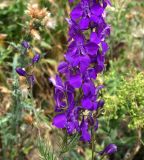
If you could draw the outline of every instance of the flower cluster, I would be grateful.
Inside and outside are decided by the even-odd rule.
[[[108,45],[105,40],[110,33],[110,29],[109,25],[105,21],[105,8],[110,4],[110,0],[81,0],[73,9],[70,14],[70,19],[66,19],[69,25],[69,45],[66,53],[65,54],[65,61],[61,62],[58,67],[59,75],[57,75],[55,79],[50,78],[55,87],[55,103],[56,101],[55,111],[57,113],[53,120],[53,125],[59,128],[65,128],[69,134],[73,134],[77,132],[81,135],[81,140],[88,142],[91,140],[91,135],[89,129],[93,127],[96,132],[98,127],[98,123],[97,114],[99,109],[103,107],[104,101],[99,99],[99,92],[103,87],[103,85],[95,86],[94,82],[98,74],[104,70],[105,55],[108,50]],[[70,0],[71,3],[75,0]]]
[[[37,3],[33,4],[29,3],[26,12],[25,10],[26,15],[30,18],[29,21],[29,32],[32,37],[37,40],[41,40],[41,38],[40,31],[43,29],[41,28],[50,29],[54,29],[56,26],[56,21],[52,16],[51,18],[51,13],[45,8],[40,8],[38,4]]]
[[[28,72],[26,70],[27,67],[33,67],[35,63],[37,63],[38,62],[40,58],[40,54],[36,52],[32,59],[31,60],[30,65],[29,63],[26,67],[25,65],[25,68],[18,67],[16,68],[16,72],[21,76],[27,77],[26,78],[30,86],[33,86],[35,80],[34,75],[32,71]],[[24,49],[25,49],[25,54],[27,51],[27,50],[31,48],[30,44],[26,41],[23,41],[21,44]]]

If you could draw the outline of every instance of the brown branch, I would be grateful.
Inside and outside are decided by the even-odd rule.
[[[133,160],[135,156],[139,151],[141,147],[141,141],[140,141],[142,136],[141,129],[139,129],[136,131],[137,137],[137,139],[135,144],[132,149],[129,149],[126,153],[123,160]]]

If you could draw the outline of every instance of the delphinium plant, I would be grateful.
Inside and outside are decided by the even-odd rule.
[[[53,125],[60,129],[64,129],[66,134],[65,136],[78,134],[81,141],[88,142],[92,144],[92,160],[94,160],[96,155],[95,146],[96,144],[95,133],[98,128],[98,118],[102,109],[104,105],[104,100],[100,99],[99,93],[104,86],[102,85],[95,85],[95,81],[98,75],[98,74],[102,73],[105,67],[105,56],[109,48],[106,42],[106,37],[110,36],[110,27],[105,20],[106,14],[105,10],[107,5],[111,5],[110,0],[81,0],[73,9],[70,14],[70,18],[66,19],[69,25],[69,31],[68,48],[64,56],[65,60],[59,64],[58,69],[59,74],[57,74],[55,78],[50,78],[55,87],[55,110],[56,114],[53,120]],[[117,151],[117,146],[114,144],[109,144],[103,151],[99,152],[99,155],[104,156],[108,154],[111,154]],[[69,1],[73,3],[73,0]]]
[[[31,149],[31,145],[35,145],[32,139],[33,134],[29,132],[37,125],[37,123],[34,127],[33,122],[37,115],[35,107],[35,103],[33,97],[33,86],[35,82],[35,67],[37,63],[43,55],[39,52],[41,51],[35,47],[34,42],[38,42],[41,38],[40,36],[40,32],[42,28],[46,27],[49,20],[49,13],[46,9],[42,9],[37,6],[39,5],[30,6],[29,4],[26,14],[26,20],[24,24],[19,24],[23,26],[23,33],[21,36],[21,40],[19,44],[13,43],[15,42],[10,43],[14,51],[19,53],[13,56],[12,71],[12,75],[11,73],[12,78],[11,83],[11,105],[9,109],[6,114],[0,120],[0,134],[2,138],[2,149],[1,151],[2,155],[2,159],[6,160],[7,159],[13,160],[14,159],[24,159]],[[26,140],[29,136],[29,141]]]

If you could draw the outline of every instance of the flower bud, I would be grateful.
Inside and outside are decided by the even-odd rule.
[[[30,46],[28,42],[27,41],[23,41],[21,44],[23,47],[27,49],[31,47]]]
[[[27,73],[26,72],[23,68],[18,67],[17,66],[16,71],[20,76],[26,76]]]
[[[28,75],[28,81],[31,87],[32,85],[33,87],[35,80],[35,79],[34,75],[30,75],[29,77]]]
[[[40,54],[38,53],[36,53],[33,58],[32,61],[32,63],[37,63],[38,62],[40,58]]]
[[[108,154],[109,155],[114,153],[117,152],[117,146],[114,144],[110,144],[106,146],[103,151],[100,152],[100,155]]]

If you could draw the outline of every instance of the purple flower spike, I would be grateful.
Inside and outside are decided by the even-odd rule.
[[[21,44],[23,47],[27,49],[31,47],[30,46],[28,42],[27,41],[23,41]]]
[[[38,62],[40,58],[40,54],[38,53],[36,53],[33,58],[32,61],[33,64]]]
[[[17,66],[16,71],[20,76],[26,76],[27,75],[26,71],[22,68],[18,67]]]
[[[99,92],[104,86],[102,85],[96,86],[94,82],[96,79],[99,73],[103,72],[105,65],[105,56],[109,48],[108,44],[106,43],[106,39],[110,33],[110,26],[106,23],[105,19],[106,15],[105,12],[105,8],[110,4],[110,0],[80,0],[76,6],[72,10],[70,14],[70,19],[65,19],[68,23],[69,27],[68,38],[68,48],[64,56],[65,60],[60,63],[58,67],[58,74],[55,79],[52,78],[50,79],[53,84],[55,88],[54,94],[55,102],[55,111],[57,114],[53,120],[53,125],[58,128],[65,128],[68,134],[80,133],[80,140],[87,142],[90,142],[91,138],[90,129],[93,128],[95,132],[98,128],[98,123],[97,114],[98,110],[104,106],[104,101],[99,99]],[[114,148],[116,150],[113,145],[110,146],[100,153],[102,154],[114,152]],[[69,2],[76,2],[73,0],[69,0]]]
[[[117,146],[114,144],[110,144],[106,146],[103,151],[100,152],[100,155],[108,154],[109,155],[114,153],[117,152]]]

